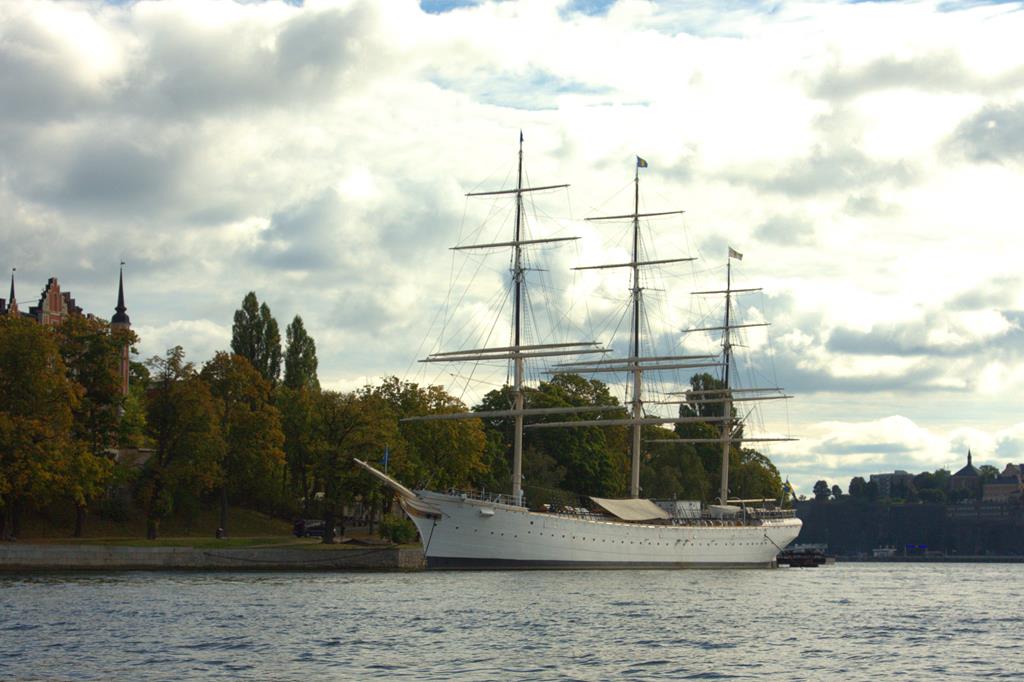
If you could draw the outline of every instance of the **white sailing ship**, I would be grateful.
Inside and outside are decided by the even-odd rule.
[[[749,289],[731,288],[731,261],[727,268],[726,289],[699,293],[725,296],[725,318],[722,331],[722,356],[641,356],[642,268],[694,259],[641,260],[640,219],[682,212],[639,213],[639,169],[647,163],[638,157],[634,181],[634,208],[631,214],[593,218],[588,220],[629,219],[633,222],[632,257],[628,262],[584,267],[576,269],[628,268],[632,273],[630,351],[626,358],[556,364],[554,372],[626,372],[632,379],[628,417],[525,424],[528,417],[598,411],[603,408],[530,408],[524,404],[524,363],[537,359],[607,352],[595,342],[528,345],[521,342],[525,275],[524,248],[573,238],[528,239],[523,234],[523,198],[526,193],[566,186],[523,187],[523,152],[521,135],[516,189],[474,193],[469,196],[508,195],[515,200],[514,232],[511,241],[455,248],[511,248],[513,299],[512,343],[507,346],[432,354],[424,362],[469,362],[501,360],[511,363],[513,404],[510,410],[425,416],[418,419],[510,418],[514,421],[512,495],[459,491],[412,490],[360,459],[355,462],[396,491],[402,507],[419,530],[428,569],[769,567],[778,553],[798,536],[802,522],[789,510],[780,509],[767,500],[735,500],[728,498],[729,450],[735,442],[789,439],[744,437],[733,410],[733,402],[780,398],[778,389],[730,389],[731,331],[739,326],[729,319],[732,295]],[[583,426],[630,426],[632,435],[630,499],[591,498],[591,508],[529,508],[524,501],[522,483],[522,444],[524,428],[568,428]],[[671,443],[721,443],[722,469],[719,503],[700,510],[670,510],[640,496],[641,433],[643,425],[720,421],[720,437],[711,439],[671,439]],[[644,373],[712,366],[721,368],[724,388],[689,392],[688,399],[723,405],[720,418],[646,416],[642,396]],[[730,258],[740,256],[730,248]]]

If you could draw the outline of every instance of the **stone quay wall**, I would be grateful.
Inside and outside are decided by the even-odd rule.
[[[369,547],[314,550],[267,548],[214,549],[181,547],[137,547],[94,545],[54,545],[6,543],[0,545],[0,572],[147,570],[214,570],[365,571],[418,571],[425,567],[422,551],[417,548]]]

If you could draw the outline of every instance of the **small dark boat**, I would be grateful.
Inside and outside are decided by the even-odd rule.
[[[791,567],[818,567],[830,562],[823,548],[813,547],[796,547],[791,549],[786,549],[778,554],[776,560],[777,564],[781,566],[784,565]]]

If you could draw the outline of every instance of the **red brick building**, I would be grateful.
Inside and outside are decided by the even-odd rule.
[[[0,298],[0,315],[18,315],[32,319],[41,324],[49,326],[58,326],[71,315],[83,315],[83,310],[76,303],[70,292],[62,291],[56,277],[49,278],[41,294],[37,305],[29,307],[28,312],[22,312],[17,302],[15,287],[14,270],[12,270],[9,295],[7,299]],[[130,320],[126,312],[123,287],[123,266],[119,274],[118,296],[114,314],[110,322],[111,329],[130,329]],[[120,368],[121,374],[122,394],[128,394],[129,370],[129,348],[126,343],[122,349]]]

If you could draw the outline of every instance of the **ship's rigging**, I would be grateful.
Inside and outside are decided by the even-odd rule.
[[[515,188],[467,193],[468,197],[508,197],[514,200],[514,217],[510,239],[455,246],[452,251],[510,249],[511,288],[511,342],[504,346],[490,346],[432,353],[421,361],[429,363],[509,363],[511,402],[509,409],[413,417],[417,420],[484,418],[512,418],[512,496],[517,504],[523,504],[522,462],[524,429],[598,426],[627,426],[630,431],[630,498],[640,497],[640,472],[644,443],[721,443],[722,449],[720,500],[723,505],[728,501],[729,450],[738,442],[791,440],[784,438],[742,438],[732,411],[735,403],[788,398],[776,388],[735,390],[731,388],[732,331],[767,323],[735,324],[731,318],[733,296],[758,289],[732,288],[731,259],[740,255],[730,248],[726,271],[726,289],[694,292],[698,295],[724,295],[725,304],[724,325],[689,329],[681,332],[722,332],[721,354],[643,354],[644,308],[644,269],[694,261],[694,257],[647,258],[641,248],[641,219],[681,215],[683,210],[640,211],[640,170],[648,165],[638,156],[633,177],[633,210],[629,213],[586,218],[591,222],[628,220],[631,228],[630,259],[618,262],[577,266],[575,271],[625,269],[630,273],[628,350],[623,358],[605,357],[611,350],[595,340],[557,343],[524,343],[523,330],[526,295],[526,249],[553,245],[578,240],[573,236],[531,238],[524,233],[524,198],[532,193],[567,188],[566,184],[523,186],[523,139],[520,135]],[[547,374],[571,373],[584,375],[625,374],[629,377],[626,403],[622,406],[531,408],[525,404],[525,363],[562,357],[578,358],[554,364]],[[685,401],[722,404],[721,416],[663,416],[647,410],[644,398],[644,376],[659,373],[718,368],[724,388],[697,396],[693,391],[674,393],[686,396]],[[716,422],[720,438],[643,439],[644,426]],[[612,416],[526,424],[527,418],[582,413],[618,412],[627,407],[627,417]],[[672,404],[673,400],[650,400],[650,406]]]

